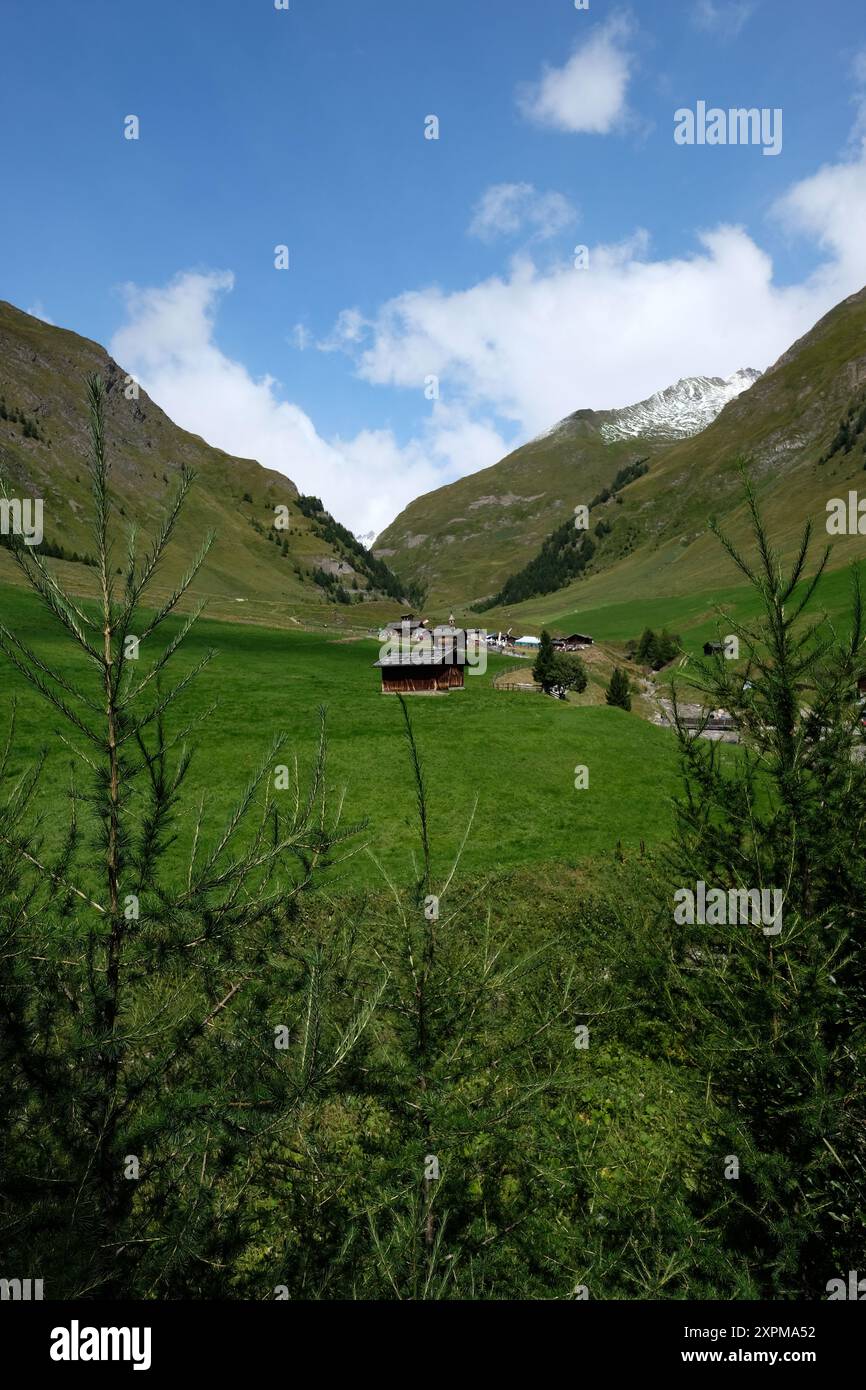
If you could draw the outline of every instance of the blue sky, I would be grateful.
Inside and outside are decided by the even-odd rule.
[[[728,374],[741,366],[764,367],[833,303],[866,282],[864,136],[866,132],[866,11],[854,0],[646,0],[628,6],[592,0],[586,13],[569,0],[293,0],[284,12],[269,0],[5,1],[0,112],[6,215],[0,223],[0,296],[106,344],[178,422],[221,446],[281,468],[355,529],[380,529],[414,494],[480,467],[577,407],[625,405],[689,372]],[[673,140],[674,111],[698,103],[783,110],[784,142],[777,158],[753,146],[680,147]],[[591,248],[588,270],[575,270],[572,253],[579,242]],[[140,139],[124,139],[124,117],[140,117]],[[273,268],[278,244],[290,247],[290,270]],[[439,140],[424,139],[425,117],[440,121]],[[439,377],[439,400],[424,395],[430,375]]]

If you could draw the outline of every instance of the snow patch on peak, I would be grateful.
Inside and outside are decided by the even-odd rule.
[[[727,378],[698,376],[682,379],[674,385],[637,404],[616,411],[606,412],[608,419],[601,427],[602,437],[608,442],[633,438],[678,439],[694,436],[709,426],[728,403],[750,388],[761,377],[761,372],[751,368],[739,370]]]

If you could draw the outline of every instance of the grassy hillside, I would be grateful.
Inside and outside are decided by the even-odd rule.
[[[626,490],[607,550],[601,549],[594,570],[582,585],[581,606],[626,600],[630,596],[680,596],[730,582],[730,565],[706,524],[715,515],[738,541],[747,534],[737,460],[747,460],[769,530],[784,553],[793,551],[805,522],[811,519],[819,539],[826,540],[826,503],[856,488],[866,496],[866,432],[862,432],[849,451],[839,450],[824,462],[847,410],[861,406],[866,398],[866,291],[862,291],[834,309],[747,392],[728,405],[708,430],[671,448],[654,461],[648,474]],[[843,565],[864,556],[864,538],[855,535],[834,540],[833,566]],[[618,550],[626,533],[632,536],[632,548],[621,559]],[[559,602],[561,611],[576,605]]]
[[[595,435],[598,418],[585,411],[552,435],[530,445],[482,473],[416,501],[380,539],[409,573],[427,573],[435,592],[446,595],[460,613],[536,555],[544,538],[569,515],[575,500],[575,467],[584,493],[614,475],[613,449],[650,455],[650,471],[623,491],[621,504],[598,507],[592,518],[612,525],[585,575],[563,590],[485,614],[489,626],[588,625],[598,610],[624,604],[636,609],[663,599],[682,599],[693,618],[709,613],[721,590],[730,589],[733,573],[706,524],[716,515],[737,540],[747,534],[737,460],[747,459],[769,528],[784,552],[791,552],[807,518],[824,537],[827,501],[854,488],[866,495],[866,416],[866,290],[841,303],[698,436],[661,448],[639,441],[613,446],[599,445]],[[489,519],[496,496],[503,513],[502,495],[533,496],[531,526],[526,505],[517,526],[465,524],[462,530],[448,519],[457,511],[469,513],[480,492],[487,497],[478,514]],[[833,565],[838,567],[864,556],[863,537],[841,537],[834,545]],[[851,411],[841,446],[839,426]],[[449,527],[454,541],[441,534]]]
[[[521,606],[520,618],[530,626],[548,626],[557,631],[588,630],[597,640],[617,644],[638,636],[646,626],[660,631],[664,627],[682,636],[685,653],[698,654],[704,642],[715,639],[720,631],[728,632],[720,612],[730,614],[740,621],[750,621],[758,616],[758,605],[753,588],[728,582],[706,590],[668,597],[643,594],[617,602],[592,604],[573,608],[575,594],[571,589]],[[823,578],[815,602],[816,609],[824,611],[832,618],[848,622],[851,610],[851,569],[846,567],[829,571]],[[866,585],[866,562],[864,558],[857,565],[862,584]],[[579,597],[592,596],[588,583]],[[729,579],[736,573],[731,565]]]
[[[100,373],[106,384],[106,419],[113,494],[122,518],[134,518],[143,537],[148,537],[183,467],[199,474],[160,580],[164,592],[180,577],[208,530],[216,531],[216,541],[193,593],[208,596],[211,610],[224,616],[276,623],[334,621],[368,628],[396,610],[392,600],[338,606],[312,579],[314,569],[341,570],[342,583],[350,590],[354,579],[363,593],[369,585],[360,565],[346,564],[344,548],[322,536],[322,526],[298,505],[299,491],[290,479],[251,460],[232,457],[177,427],[141,389],[138,400],[126,398],[127,375],[98,344],[30,316],[0,301],[0,467],[9,480],[11,494],[38,497],[44,500],[46,542],[86,555],[92,548],[88,532],[87,426],[84,383],[88,373]],[[85,564],[64,564],[64,581],[79,593],[94,592],[93,574]],[[0,582],[15,582],[17,573],[8,553],[0,547]],[[289,528],[273,532],[274,507],[288,507]],[[287,555],[275,540],[287,541]]]
[[[651,456],[663,447],[659,441],[605,441],[599,430],[608,416],[582,410],[542,438],[529,443],[496,464],[413,501],[377,539],[374,549],[398,572],[429,587],[428,605],[434,608],[468,604],[496,593],[505,579],[531,559],[551,530],[613,480],[619,469],[641,457]]]
[[[573,864],[617,846],[657,842],[669,830],[677,755],[673,737],[637,717],[590,702],[601,698],[596,680],[581,704],[565,704],[539,695],[495,690],[493,678],[515,662],[493,660],[486,675],[468,678],[465,691],[411,702],[411,713],[429,774],[435,842],[443,856],[455,854],[477,795],[478,807],[464,862],[466,872],[495,873],[505,867],[550,860]],[[315,748],[318,706],[327,706],[330,735],[329,786],[346,789],[346,818],[370,818],[366,841],[389,870],[406,877],[416,839],[413,792],[397,700],[380,694],[376,643],[202,620],[184,647],[178,670],[194,665],[210,647],[218,654],[184,698],[183,714],[191,716],[214,707],[199,731],[189,790],[197,801],[202,794],[212,828],[264,752],[272,730],[286,730],[288,757],[311,758]],[[4,662],[0,668],[0,731],[4,731],[14,696],[19,700],[15,771],[20,771],[46,749],[45,779],[57,789],[58,818],[62,815],[68,753],[54,733],[61,721]],[[78,657],[29,593],[0,586],[0,607],[5,625],[26,635],[42,657],[70,676]],[[361,855],[346,866],[351,883],[381,882],[369,856]],[[590,767],[590,789],[574,790],[575,765]]]

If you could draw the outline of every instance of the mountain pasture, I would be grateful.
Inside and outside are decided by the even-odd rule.
[[[461,866],[466,871],[492,875],[510,867],[550,860],[573,866],[594,855],[663,839],[671,827],[671,798],[676,785],[677,753],[674,736],[620,710],[562,702],[540,695],[494,689],[494,678],[514,665],[514,659],[491,657],[487,673],[467,678],[466,689],[443,696],[410,698],[409,707],[424,762],[431,804],[433,845],[438,872],[451,865],[477,797],[477,808]],[[316,747],[318,707],[326,707],[329,744],[328,783],[335,799],[345,789],[344,818],[369,822],[360,839],[390,873],[411,875],[416,838],[414,795],[398,701],[380,693],[376,642],[201,619],[182,648],[174,678],[193,667],[212,648],[216,655],[185,694],[174,725],[205,715],[191,740],[196,750],[185,790],[179,850],[189,847],[194,806],[204,797],[207,827],[215,831],[279,731],[287,736],[278,763],[310,765]],[[14,696],[18,701],[17,772],[22,772],[45,750],[44,779],[56,789],[56,826],[64,823],[69,754],[57,735],[62,720],[4,663],[0,703],[4,731]],[[0,622],[30,643],[42,659],[69,678],[88,679],[68,641],[31,595],[9,585],[0,587]],[[368,853],[358,852],[340,870],[353,885],[381,883],[379,872]],[[589,767],[589,790],[575,790],[575,767]],[[139,657],[145,669],[148,657],[145,644]]]

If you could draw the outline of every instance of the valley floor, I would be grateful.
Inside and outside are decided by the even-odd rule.
[[[409,707],[426,769],[437,849],[444,859],[456,854],[477,798],[477,806],[462,865],[469,872],[554,860],[575,865],[594,855],[663,839],[671,826],[671,798],[676,784],[677,752],[673,736],[633,714],[605,707],[600,687],[592,687],[585,698],[597,703],[580,705],[494,690],[494,677],[515,662],[491,657],[487,674],[467,678],[465,690],[436,700],[413,700]],[[380,863],[393,873],[411,872],[413,795],[398,703],[380,696],[376,641],[342,641],[338,636],[201,620],[185,644],[177,671],[190,669],[213,647],[216,657],[191,687],[176,718],[207,715],[193,739],[196,750],[187,790],[196,800],[203,795],[211,826],[216,825],[268,749],[273,732],[287,736],[282,762],[311,760],[316,745],[318,709],[326,706],[329,741],[328,782],[334,797],[345,789],[345,819],[370,821],[364,838]],[[0,697],[0,717],[5,725],[14,697],[18,702],[18,771],[46,750],[45,777],[62,786],[69,754],[54,733],[61,720],[4,664]],[[40,655],[71,675],[76,655],[29,595],[7,586],[0,593],[3,623],[26,636]],[[343,867],[350,883],[376,883],[380,875],[368,854],[358,854]],[[575,767],[589,767],[589,789],[575,789]]]

